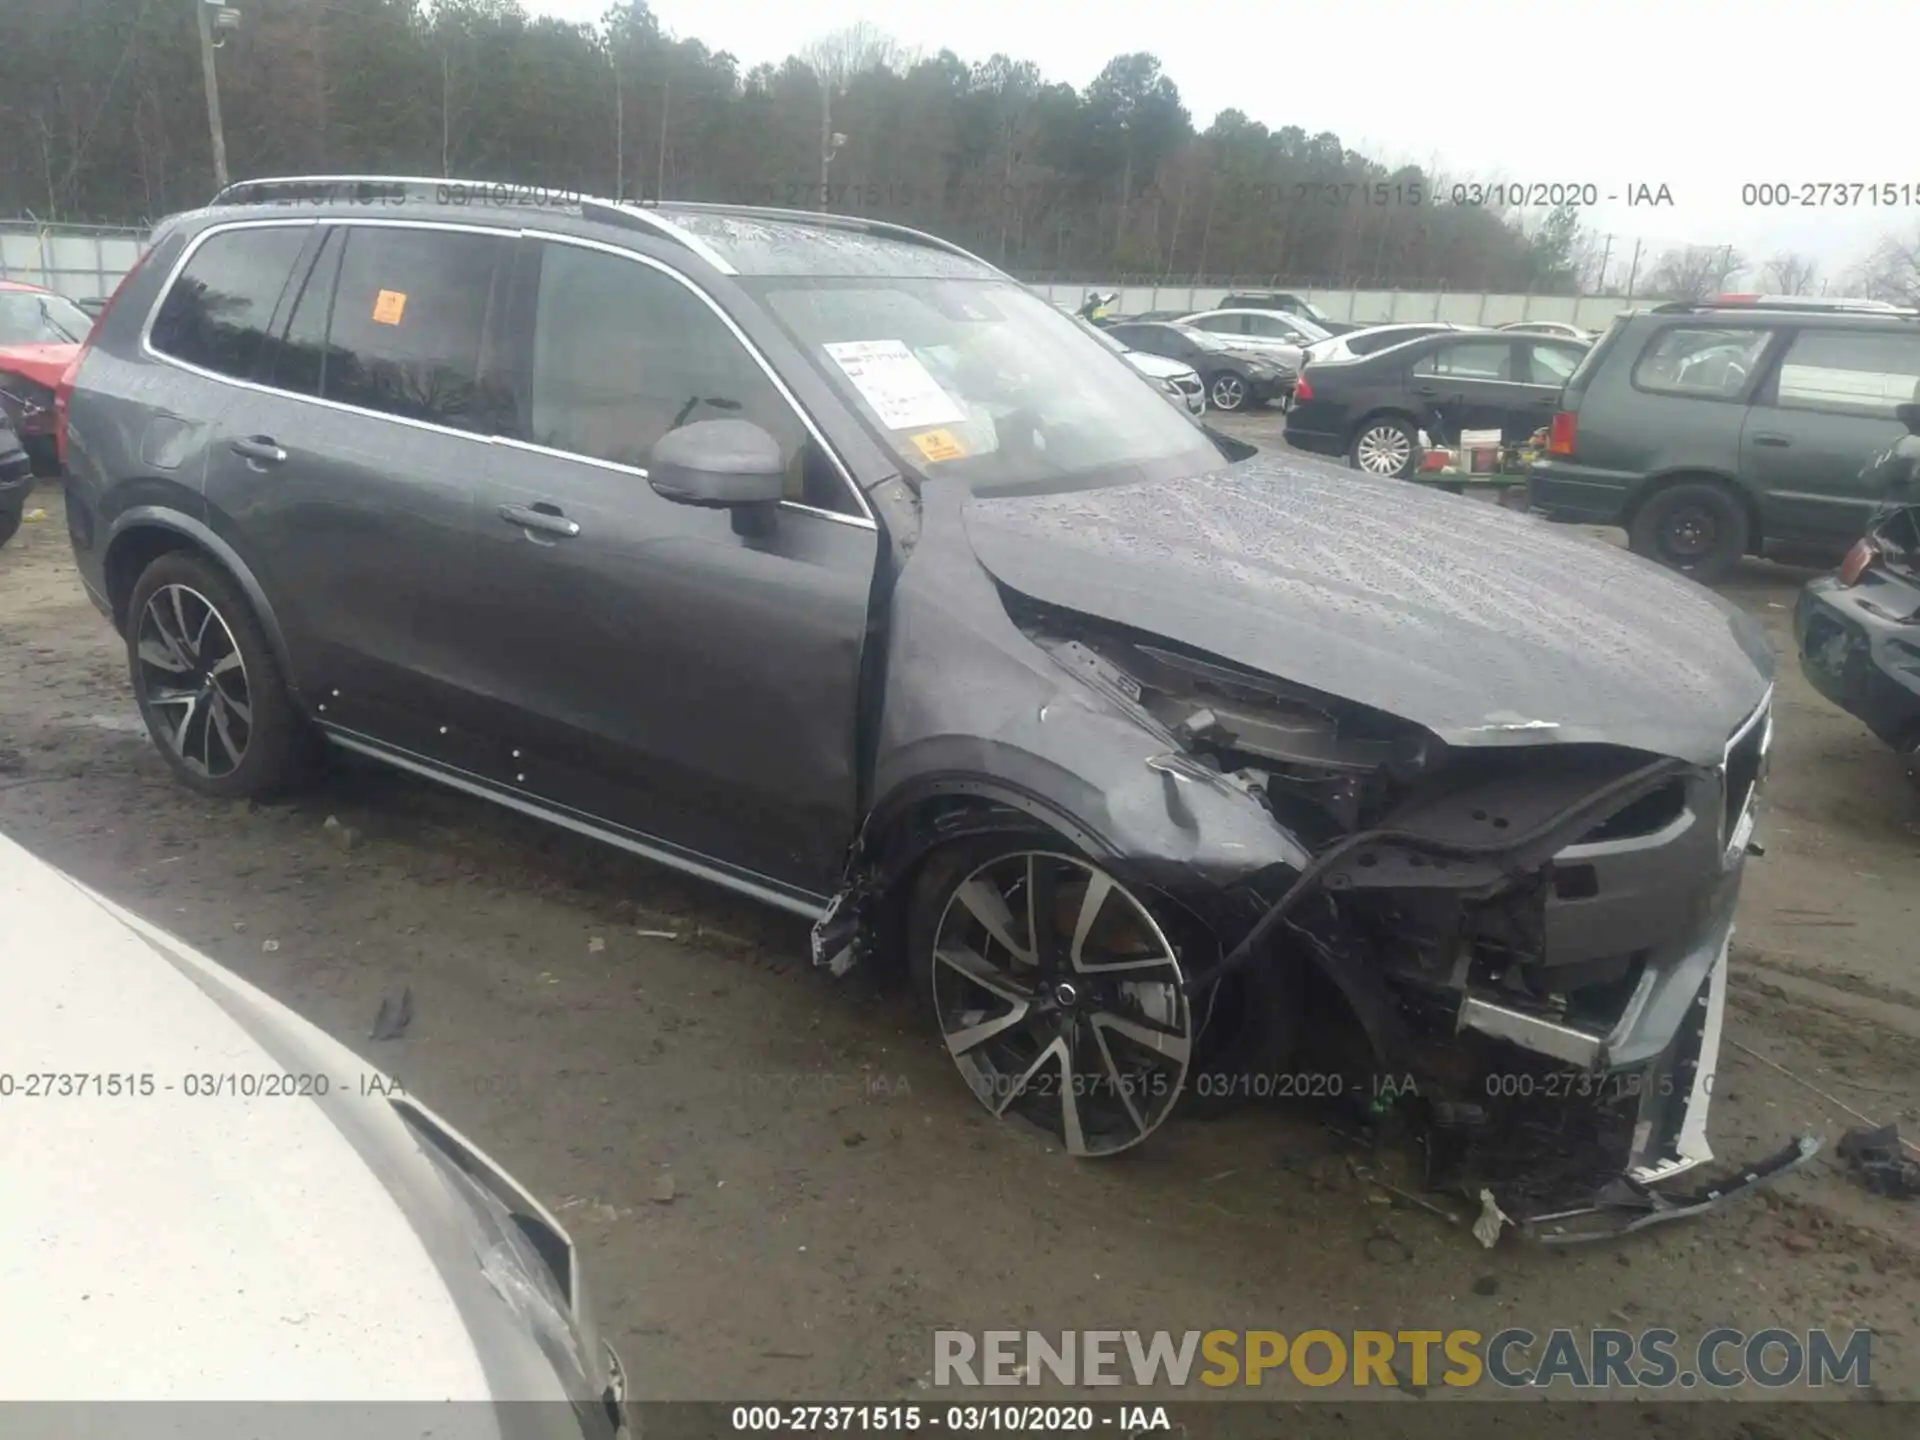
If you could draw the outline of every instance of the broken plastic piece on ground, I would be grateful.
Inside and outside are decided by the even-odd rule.
[[[1685,1196],[1670,1197],[1622,1177],[1598,1192],[1592,1207],[1527,1218],[1519,1222],[1522,1232],[1546,1245],[1583,1243],[1631,1233],[1661,1223],[1691,1217],[1747,1194],[1809,1163],[1824,1148],[1821,1139],[1805,1134],[1772,1155],[1743,1168],[1737,1176]]]
[[[386,1040],[399,1038],[407,1029],[413,1017],[413,1006],[410,987],[403,987],[398,997],[390,997],[382,1001],[369,1034],[371,1040]]]
[[[1847,1162],[1852,1173],[1873,1193],[1896,1199],[1912,1199],[1920,1195],[1920,1162],[1910,1152],[1910,1147],[1899,1137],[1897,1123],[1877,1127],[1857,1126],[1843,1134],[1836,1148],[1837,1156]]]
[[[25,513],[22,517],[23,522],[28,523],[44,522],[47,518],[47,511],[43,508],[37,508]]]
[[[1499,1206],[1491,1190],[1483,1188],[1479,1193],[1481,1212],[1472,1225],[1473,1233],[1484,1248],[1492,1248],[1497,1242],[1504,1227],[1514,1222]]]

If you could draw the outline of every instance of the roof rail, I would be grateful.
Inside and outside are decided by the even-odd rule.
[[[955,243],[932,234],[894,223],[857,216],[784,208],[670,200],[663,202],[645,201],[645,209],[659,208],[706,214],[798,222],[858,232],[933,248],[972,261],[999,274],[998,267]]]
[[[452,178],[358,175],[311,175],[259,178],[232,183],[214,195],[208,207],[253,203],[336,202],[374,206],[408,203],[574,211],[586,218],[625,224],[679,243],[727,275],[737,271],[708,244],[643,207],[579,192],[507,182]]]
[[[1651,307],[1652,313],[1675,314],[1733,310],[1776,310],[1822,314],[1881,314],[1908,317],[1920,316],[1920,310],[1876,300],[1839,298],[1830,300],[1788,296],[1736,294],[1711,297],[1699,300],[1666,301]]]

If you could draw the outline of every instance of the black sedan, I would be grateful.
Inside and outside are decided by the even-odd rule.
[[[1909,777],[1920,786],[1920,405],[1908,404],[1897,410],[1912,431],[1876,463],[1889,472],[1885,489],[1889,497],[1836,574],[1813,581],[1802,591],[1795,613],[1795,633],[1803,672],[1818,691],[1867,725],[1876,736],[1906,756]]]
[[[1414,474],[1421,460],[1419,433],[1424,430],[1433,444],[1451,446],[1467,430],[1500,430],[1504,444],[1519,444],[1552,419],[1563,385],[1591,348],[1578,342],[1533,335],[1442,332],[1348,361],[1309,362],[1296,387],[1284,437],[1296,448],[1347,458],[1353,466],[1377,475],[1404,477]]]
[[[1107,333],[1130,349],[1184,362],[1199,373],[1206,387],[1208,402],[1216,409],[1230,412],[1264,404],[1291,393],[1297,372],[1263,355],[1234,348],[1217,335],[1187,325],[1158,322],[1122,322],[1107,326]]]

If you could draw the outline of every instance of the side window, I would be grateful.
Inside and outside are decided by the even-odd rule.
[[[1278,315],[1257,315],[1243,317],[1248,333],[1270,338],[1300,343],[1309,343],[1311,339],[1299,326]]]
[[[1534,342],[1527,347],[1530,353],[1530,375],[1532,384],[1564,386],[1577,368],[1585,353],[1583,348],[1568,345]]]
[[[1192,322],[1198,328],[1216,333],[1238,334],[1245,333],[1244,317],[1236,315],[1214,315],[1202,317]]]
[[[504,388],[481,374],[481,357],[496,263],[507,254],[508,238],[463,232],[354,225],[345,231],[327,338],[321,397],[384,413],[482,433],[494,433],[507,409]],[[311,324],[304,315],[294,317],[305,329]]]
[[[1784,408],[1811,409],[1891,419],[1893,407],[1920,399],[1920,335],[1872,331],[1808,330],[1797,333],[1782,361],[1777,381],[1777,404]]]
[[[1511,381],[1513,377],[1512,360],[1513,342],[1502,341],[1470,341],[1444,346],[1430,353],[1413,367],[1415,373],[1487,381]]]
[[[779,442],[787,470],[786,499],[839,514],[861,513],[845,481],[813,440],[798,414],[726,325],[701,297],[677,279],[637,260],[579,246],[544,241],[540,246],[538,294],[528,381],[527,436],[534,444],[643,469],[657,440],[674,428],[704,420],[736,418],[756,422]]]
[[[308,225],[241,228],[215,233],[199,245],[163,300],[152,324],[151,345],[159,352],[201,368],[238,379],[252,379],[265,347],[274,311],[312,228]]]
[[[1663,330],[1647,347],[1635,365],[1632,379],[1641,389],[1664,393],[1731,399],[1742,393],[1773,332],[1763,329],[1724,329],[1681,325]]]

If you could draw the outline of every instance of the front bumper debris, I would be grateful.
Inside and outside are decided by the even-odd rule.
[[[1648,1185],[1623,1176],[1599,1192],[1590,1207],[1518,1219],[1521,1234],[1548,1246],[1586,1243],[1633,1233],[1653,1226],[1698,1215],[1745,1195],[1806,1165],[1823,1150],[1822,1140],[1805,1134],[1776,1153],[1741,1170],[1737,1176],[1683,1196],[1665,1196]]]

